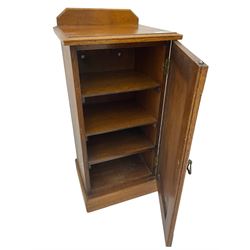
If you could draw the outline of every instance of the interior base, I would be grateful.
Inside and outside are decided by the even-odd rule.
[[[154,176],[151,177],[146,179],[136,181],[136,182],[120,189],[114,190],[111,192],[107,193],[87,194],[85,191],[83,183],[83,179],[81,175],[77,159],[75,161],[78,175],[80,184],[87,212],[95,211],[96,210],[115,204],[131,199],[144,195],[157,191],[157,189],[156,180]]]

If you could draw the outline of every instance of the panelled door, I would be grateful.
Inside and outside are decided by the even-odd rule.
[[[162,131],[160,141],[159,161],[157,179],[159,194],[166,243],[166,245],[171,246],[176,219],[184,180],[195,125],[199,104],[205,81],[208,66],[188,50],[180,43],[175,40],[172,45],[169,70],[163,116]]]

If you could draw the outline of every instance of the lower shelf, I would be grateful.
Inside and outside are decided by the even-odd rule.
[[[93,193],[104,192],[109,192],[113,189],[119,188],[130,183],[139,179],[146,178],[152,176],[151,172],[146,165],[139,155],[134,155],[127,157],[118,159],[94,165],[90,171],[90,176],[91,188]]]
[[[118,203],[131,199],[144,195],[157,191],[156,179],[155,178],[143,162],[138,155],[125,158],[115,160],[111,162],[107,162],[95,165],[90,171],[90,177],[92,181],[92,188],[91,193],[87,194],[84,189],[83,180],[79,167],[76,161],[77,170],[87,211],[89,212],[109,206]]]

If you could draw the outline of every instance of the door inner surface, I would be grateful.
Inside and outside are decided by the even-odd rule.
[[[160,144],[159,161],[157,179],[159,194],[166,243],[166,245],[171,247],[176,219],[184,180],[194,129],[196,119],[201,96],[205,81],[208,66],[188,50],[179,42],[173,42],[171,53],[169,73],[167,83],[167,88],[164,109],[162,129]]]

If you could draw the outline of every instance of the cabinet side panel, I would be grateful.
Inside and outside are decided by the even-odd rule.
[[[80,84],[78,65],[77,54],[75,48],[68,46],[62,46],[62,48],[64,63],[66,78],[68,94],[71,112],[71,116],[72,120],[74,135],[77,159],[83,180],[85,190],[88,192],[90,191],[90,185],[88,165],[87,157],[85,133],[83,112],[82,105],[81,89]]]
[[[151,140],[154,144],[158,145],[158,139],[160,124],[162,103],[165,84],[165,78],[166,78],[164,66],[169,52],[169,43],[160,44],[156,44],[155,46],[136,48],[135,51],[135,68],[136,70],[145,74],[156,81],[161,86],[157,89],[155,89],[136,93],[138,103],[153,115],[157,120],[156,126],[150,126],[146,128],[143,128],[145,133]],[[150,169],[154,172],[155,170],[155,158],[157,154],[157,149],[155,149],[150,151],[143,154],[144,158]]]

